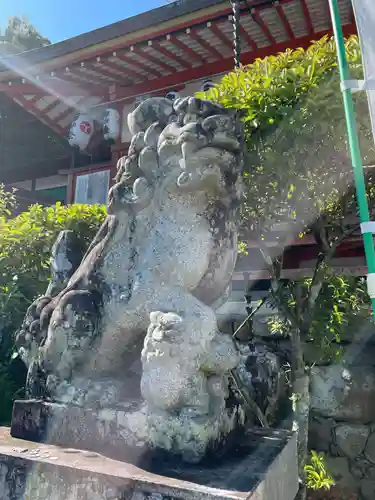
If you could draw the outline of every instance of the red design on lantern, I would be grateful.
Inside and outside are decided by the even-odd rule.
[[[79,126],[80,126],[80,130],[84,133],[88,135],[91,134],[92,128],[90,123],[86,121],[82,121]]]

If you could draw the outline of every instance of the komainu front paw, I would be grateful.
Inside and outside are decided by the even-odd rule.
[[[46,331],[41,322],[41,315],[44,309],[51,301],[51,297],[43,296],[38,298],[32,303],[27,312],[23,323],[19,331],[17,332],[16,337],[15,344],[18,349],[22,348],[24,351],[28,351],[41,344],[44,340]]]

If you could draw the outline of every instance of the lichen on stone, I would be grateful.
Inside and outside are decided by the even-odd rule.
[[[237,231],[243,149],[242,126],[235,111],[193,97],[174,100],[153,97],[144,101],[128,116],[129,128],[133,136],[127,156],[119,160],[116,181],[108,196],[108,217],[84,256],[77,263],[63,245],[56,245],[52,268],[60,280],[31,306],[16,340],[23,358],[29,366],[29,392],[31,396],[41,395],[53,401],[85,406],[94,404],[103,409],[125,404],[129,372],[128,367],[140,353],[134,346],[142,346],[142,375],[138,381],[144,401],[142,412],[143,429],[130,429],[143,443],[145,431],[150,446],[162,448],[194,461],[203,457],[209,446],[223,439],[238,424],[240,411],[225,406],[228,393],[227,373],[238,364],[238,355],[229,336],[219,333],[214,309],[229,289],[237,255]],[[97,381],[98,389],[88,388],[87,381]],[[115,388],[112,394],[106,390],[108,385]]]

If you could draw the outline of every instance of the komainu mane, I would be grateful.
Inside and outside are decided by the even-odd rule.
[[[32,396],[89,407],[100,398],[109,384],[113,389],[105,404],[110,408],[133,396],[139,386],[144,401],[137,429],[130,429],[134,435],[144,434],[150,445],[181,454],[188,460],[203,457],[208,445],[233,428],[236,410],[227,410],[226,399],[228,394],[227,373],[237,364],[237,354],[230,338],[218,332],[215,311],[229,290],[237,254],[237,229],[242,161],[242,127],[235,112],[212,103],[194,98],[183,98],[174,102],[164,98],[151,98],[141,103],[127,119],[133,136],[128,155],[119,161],[116,183],[109,192],[108,217],[79,264],[59,273],[65,278],[64,286],[52,287],[30,307],[18,337],[19,352],[29,368],[28,386]],[[56,258],[67,246],[61,236],[55,247],[52,270],[58,274],[59,263],[73,260]],[[136,384],[129,374],[136,355],[141,358],[142,371]],[[135,347],[141,345],[142,353]]]

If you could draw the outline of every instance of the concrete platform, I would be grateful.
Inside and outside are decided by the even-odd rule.
[[[136,465],[111,459],[95,452],[38,443],[12,438],[8,428],[0,428],[0,500],[149,500],[220,500],[229,499],[274,500],[294,500],[298,487],[296,441],[295,436],[283,431],[260,430],[251,433],[254,441],[253,451],[245,442],[243,449],[238,449],[238,456],[216,464],[188,466],[164,462],[154,463],[150,462],[147,470]]]

